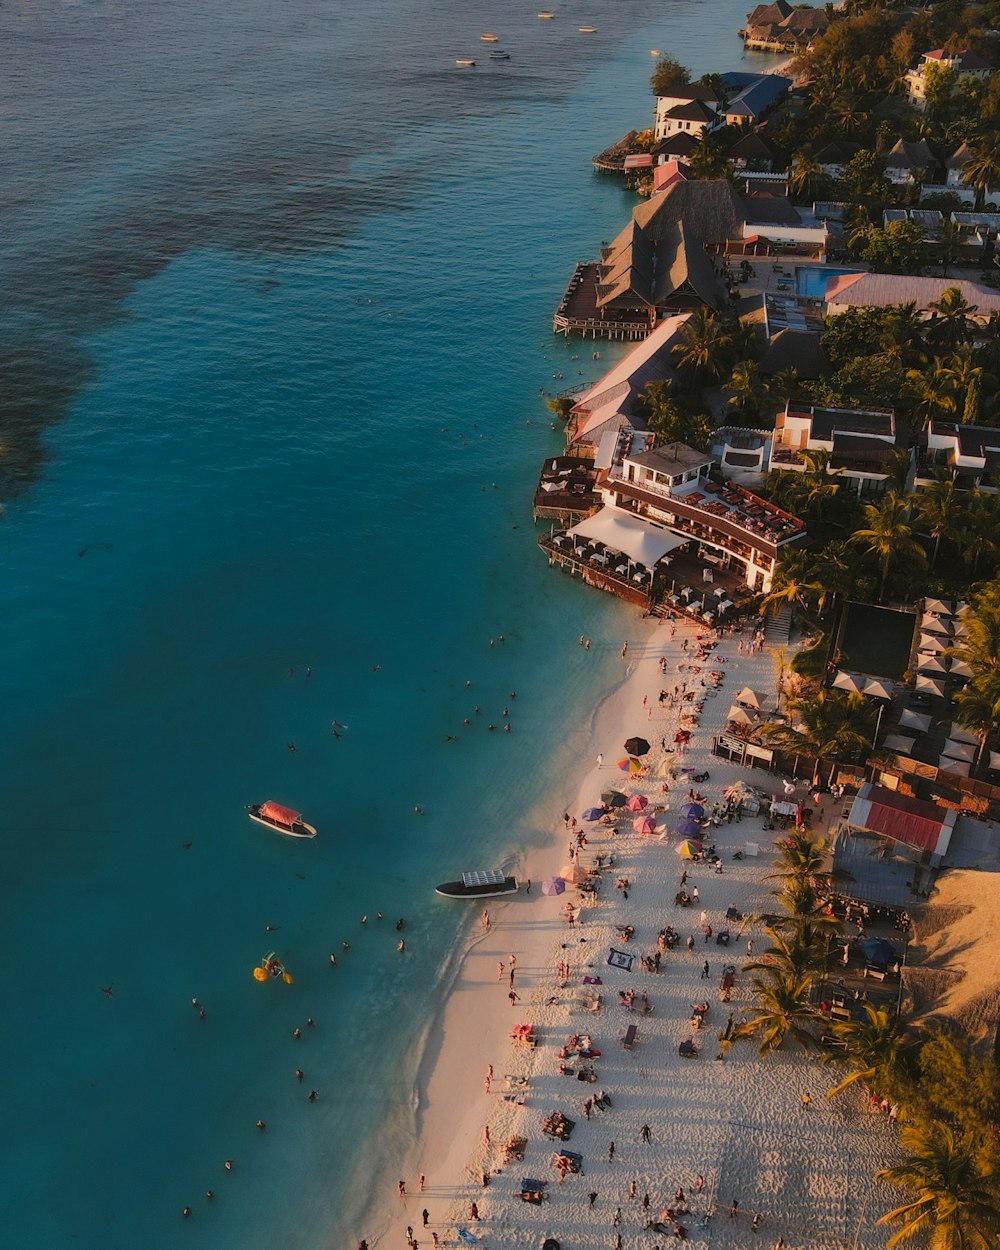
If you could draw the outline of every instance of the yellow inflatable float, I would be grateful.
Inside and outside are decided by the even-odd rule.
[[[273,951],[266,954],[262,959],[259,966],[254,967],[252,974],[256,981],[261,982],[280,978],[287,984],[293,984],[293,978]]]

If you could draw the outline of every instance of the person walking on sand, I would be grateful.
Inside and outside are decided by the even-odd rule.
[[[702,1175],[698,1174],[695,1181],[695,1192],[700,1195],[703,1190],[705,1182]]]
[[[484,929],[488,929],[490,926],[490,915],[488,909],[485,909],[482,914],[481,924]]]
[[[419,1192],[423,1193],[425,1190],[425,1183],[426,1181],[425,1174],[420,1174],[418,1182],[418,1186]],[[490,1076],[492,1076],[492,1065],[490,1071]]]
[[[498,981],[502,981],[505,971],[505,965],[503,961],[498,961],[497,965],[498,973]]]
[[[637,1186],[635,1180],[631,1180],[629,1187],[629,1196],[630,1200],[634,1200],[636,1196],[636,1192]]]
[[[509,992],[508,997],[510,1001],[512,1008],[519,1000],[519,995],[512,988]]]
[[[710,973],[710,968],[709,963],[706,959],[703,964],[700,979],[709,979]]]
[[[693,952],[695,945],[695,940],[692,934],[688,936],[687,943],[687,948],[689,953]]]
[[[423,1227],[427,1227],[429,1223],[429,1212],[427,1208],[424,1208],[422,1212],[422,1223]]]
[[[398,1182],[398,1193],[400,1198],[405,1199],[406,1195],[406,1190],[405,1181],[401,1179]]]
[[[752,958],[753,952],[753,940],[749,939],[747,942],[747,956]]]
[[[651,1135],[650,1125],[644,1123],[639,1134],[643,1143],[649,1143]]]
[[[811,1096],[808,1092],[804,1092],[801,1097],[801,1102],[803,1109],[808,1109],[811,1104]]]
[[[490,1147],[491,1143],[490,1129],[488,1124],[484,1126],[483,1135],[484,1143],[486,1147]]]
[[[597,1191],[591,1191],[588,1195],[589,1206],[593,1208],[598,1196]]]
[[[613,1161],[615,1154],[615,1142],[611,1141],[609,1144],[608,1153],[608,1161],[609,1163]]]
[[[732,1201],[729,1211],[729,1218],[733,1219],[737,1218],[739,1205],[738,1199],[734,1198]]]

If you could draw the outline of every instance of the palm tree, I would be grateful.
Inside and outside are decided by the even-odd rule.
[[[773,943],[765,950],[757,961],[745,964],[743,970],[747,972],[759,972],[772,977],[786,977],[799,978],[820,972],[824,966],[826,953],[826,941],[800,942],[797,932],[783,933],[769,926],[765,930]]]
[[[1000,1196],[977,1161],[975,1149],[969,1140],[958,1136],[950,1126],[937,1122],[904,1126],[900,1135],[901,1144],[910,1154],[901,1165],[879,1171],[875,1177],[912,1192],[910,1201],[879,1218],[879,1224],[901,1223],[903,1227],[888,1240],[888,1250],[905,1241],[930,1234],[930,1250],[995,1250],[1000,1229]]]
[[[826,867],[828,856],[828,845],[823,837],[814,837],[804,830],[793,830],[775,843],[781,868],[772,876],[784,879],[805,880],[814,886],[828,883],[830,875]]]
[[[909,399],[910,411],[923,430],[934,418],[955,413],[956,403],[953,380],[948,374],[946,365],[940,357],[935,357],[929,368],[911,369],[906,372],[906,389]]]
[[[902,304],[897,308],[890,308],[882,322],[881,348],[883,354],[891,360],[896,360],[905,369],[920,363],[924,358],[924,345],[922,325],[915,302]]]
[[[978,362],[974,349],[971,344],[965,343],[957,347],[943,362],[941,381],[950,387],[953,395],[953,410],[957,412],[965,407],[970,389],[975,386],[981,391],[983,384],[993,381]]]
[[[815,198],[816,187],[823,174],[823,167],[816,160],[808,145],[799,151],[796,156],[789,175],[789,190],[796,196],[800,196],[809,201]]]
[[[757,371],[757,364],[751,360],[741,360],[734,365],[729,380],[722,389],[730,394],[727,404],[734,406],[742,415],[754,417],[759,415],[760,406],[765,394],[765,389]]]
[[[793,724],[771,723],[764,726],[767,738],[786,750],[815,760],[814,781],[818,778],[820,761],[825,758],[835,759],[857,753],[870,743],[874,730],[875,713],[871,703],[859,694],[821,689],[815,696],[789,699],[788,706],[797,720]]]
[[[807,616],[812,601],[825,592],[822,583],[817,579],[814,561],[809,552],[792,550],[784,556],[773,577],[771,591],[762,599],[761,610],[788,604],[797,604]],[[800,475],[784,474],[789,477]]]
[[[980,142],[973,146],[972,154],[962,170],[962,181],[975,189],[975,211],[981,211],[987,194],[994,188],[1000,187],[1000,154],[997,149],[1000,144],[1000,135],[994,134],[981,137]]]
[[[772,375],[767,384],[768,393],[772,399],[785,403],[797,395],[800,389],[800,381],[798,371],[793,365]]]
[[[971,319],[977,311],[977,306],[968,303],[957,287],[949,287],[942,294],[939,299],[929,304],[933,314],[927,330],[928,341],[936,347],[953,350],[961,344],[970,342],[972,337],[972,328]]]
[[[930,562],[931,571],[935,566],[942,538],[953,539],[960,531],[960,513],[954,477],[947,475],[938,475],[930,485],[919,492],[915,499],[915,511],[921,522],[926,525],[934,546]]]
[[[803,458],[806,468],[803,478],[802,500],[804,508],[809,515],[821,520],[825,503],[836,494],[840,484],[834,479],[841,471],[831,469],[831,453],[823,448],[803,451]]]
[[[704,380],[718,382],[724,375],[731,359],[731,339],[727,323],[705,306],[701,306],[691,316],[681,330],[681,342],[674,349],[674,358],[678,368],[687,371]]]
[[[914,1044],[900,1032],[897,1020],[887,1010],[864,1004],[864,1019],[831,1022],[829,1030],[841,1044],[841,1049],[823,1056],[823,1064],[846,1064],[853,1070],[828,1093],[828,1097],[834,1097],[858,1081],[871,1082],[880,1077],[891,1078],[901,1066],[905,1056]]]
[[[816,1045],[816,1038],[808,1026],[815,1018],[815,1012],[809,1000],[809,992],[815,976],[811,973],[782,975],[776,971],[750,979],[757,996],[752,1017],[741,1024],[738,1031],[741,1036],[759,1036],[761,1056],[778,1049],[789,1036],[807,1049]]]
[[[883,598],[890,569],[907,562],[926,563],[926,554],[912,535],[912,528],[907,519],[907,502],[894,492],[887,492],[878,504],[865,505],[863,512],[866,526],[855,531],[848,541],[865,547],[866,554],[874,555],[877,559],[880,573],[879,600]]]

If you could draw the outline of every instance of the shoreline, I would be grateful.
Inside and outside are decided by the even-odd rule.
[[[430,1026],[414,1079],[413,1142],[395,1175],[377,1177],[364,1235],[370,1247],[405,1245],[409,1226],[419,1247],[458,1244],[462,1227],[486,1245],[537,1246],[543,1236],[573,1235],[572,1245],[596,1249],[616,1244],[610,1210],[622,1209],[624,1246],[649,1244],[641,1233],[651,1213],[635,1205],[648,1192],[654,1219],[677,1185],[688,1191],[701,1174],[705,1193],[683,1220],[690,1242],[743,1247],[752,1211],[763,1212],[762,1245],[782,1235],[787,1250],[818,1250],[876,1214],[874,1171],[888,1161],[894,1143],[871,1123],[860,1094],[825,1100],[831,1080],[807,1057],[788,1048],[762,1061],[753,1042],[741,1044],[716,1063],[715,1032],[751,1002],[747,980],[738,972],[732,1007],[718,1005],[717,975],[725,960],[742,969],[745,941],[758,931],[739,928],[728,951],[701,940],[698,912],[671,906],[681,865],[670,823],[665,838],[636,835],[630,813],[617,837],[589,824],[580,862],[614,851],[616,865],[595,907],[583,906],[579,928],[566,928],[562,899],[541,896],[541,880],[566,861],[559,830],[521,860],[533,891],[495,901],[489,930],[479,930],[481,908],[469,915],[455,972]],[[669,689],[687,659],[682,642],[706,631],[689,622],[656,622],[630,647],[630,669],[596,711],[588,745],[606,756],[603,769],[591,762],[566,783],[577,817],[606,787],[647,794],[652,809],[660,800],[660,777],[626,780],[613,763],[628,733],[669,738],[681,709],[661,709],[651,700],[657,686]],[[699,864],[690,871],[712,926],[724,925],[727,906],[749,915],[766,905],[771,858],[760,818],[712,830],[721,848],[722,876]],[[709,756],[706,749],[735,692],[744,685],[773,691],[775,662],[765,650],[752,659],[736,655],[736,635],[716,639],[724,688],[704,700],[705,710],[684,765],[711,772],[703,791],[711,802],[737,777],[775,794],[777,780]],[[622,947],[614,927],[626,919],[637,931],[628,953],[646,955],[664,922],[699,936],[694,949],[669,952],[657,977],[637,967],[624,975],[606,965],[608,947]],[[539,1134],[539,1121],[555,1107],[578,1122],[569,1148],[584,1155],[584,1175],[558,1183],[550,1158],[554,1143]],[[556,1051],[567,1034],[593,1033],[599,1083],[582,1086],[555,1073]],[[711,1005],[705,1032],[692,1034],[705,1053],[695,1061],[678,1058],[677,1045],[690,1034],[689,1007],[700,995]],[[584,976],[600,976],[605,1005],[598,1016],[584,1011],[577,999]],[[628,985],[649,994],[652,1015],[632,1015],[617,1001],[615,990]],[[538,1207],[519,1201],[517,1176],[545,1178],[549,1200]],[[511,1047],[510,1028],[531,1022],[540,1039],[534,1051]],[[611,1094],[611,1111],[585,1119],[579,1106],[602,1089]],[[510,1134],[528,1139],[525,1161],[503,1165],[503,1146]],[[527,1093],[504,1100],[504,1076],[509,1071],[529,1081]],[[665,798],[672,822],[685,798],[685,778]],[[759,839],[760,856],[733,863],[732,850]],[[517,958],[516,1005],[507,1002],[509,956]],[[639,1029],[635,1051],[620,1047],[618,1038],[631,1022]],[[630,898],[612,887],[618,872],[628,877]],[[743,1213],[730,1224],[727,1207],[738,1194]],[[677,760],[654,745],[649,761]],[[815,1109],[805,1115],[799,1098],[808,1090]],[[571,965],[569,979],[555,976],[560,959]],[[699,973],[705,955],[713,969],[707,983]],[[612,1139],[618,1147],[614,1162],[603,1160]],[[485,1093],[485,1075],[492,1064],[492,1090]],[[399,1178],[407,1185],[404,1201],[395,1190]],[[480,1222],[467,1219],[475,1203]]]

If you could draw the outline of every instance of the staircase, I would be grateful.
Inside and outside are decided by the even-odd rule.
[[[764,633],[765,644],[770,647],[786,646],[789,642],[792,617],[792,606],[786,603],[776,611],[772,610],[768,612]]]

